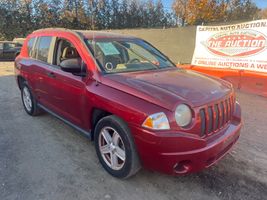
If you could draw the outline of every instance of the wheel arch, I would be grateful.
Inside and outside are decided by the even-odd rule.
[[[91,128],[92,132],[91,139],[94,140],[94,132],[96,125],[100,119],[101,120],[104,117],[111,115],[113,115],[113,114],[103,109],[97,108],[93,108],[91,114]]]
[[[25,78],[19,75],[17,78],[17,81],[20,91],[22,88],[23,83],[27,80]]]

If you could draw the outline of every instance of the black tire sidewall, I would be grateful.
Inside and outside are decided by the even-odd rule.
[[[95,146],[96,152],[101,164],[107,172],[111,174],[113,176],[119,178],[124,178],[128,176],[131,170],[132,166],[132,162],[133,154],[131,145],[129,140],[132,138],[129,138],[127,133],[124,132],[128,130],[124,130],[123,126],[121,126],[119,121],[114,120],[105,118],[101,120],[100,120],[97,125],[95,129]],[[99,138],[100,132],[105,126],[112,127],[119,134],[124,144],[126,157],[124,165],[120,170],[114,170],[109,167],[105,162],[100,152],[99,147]]]

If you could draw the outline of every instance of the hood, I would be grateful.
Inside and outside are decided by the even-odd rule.
[[[165,69],[165,70],[138,72],[111,74],[103,77],[103,83],[115,88],[143,99],[152,103],[156,104],[169,110],[174,110],[179,103],[186,103],[193,107],[201,106],[224,97],[232,91],[231,85],[225,81],[203,75],[196,72],[178,69]]]

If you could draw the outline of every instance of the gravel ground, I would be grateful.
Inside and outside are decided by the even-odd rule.
[[[140,199],[162,200],[169,199],[201,199],[205,200],[228,199],[236,200],[241,199],[262,200],[267,198],[267,99],[258,96],[241,93],[236,94],[242,107],[244,124],[239,142],[235,146],[232,152],[228,155],[215,166],[200,173],[177,177],[173,177],[153,172],[142,170],[131,179],[122,181],[109,176],[101,167],[95,153],[93,143],[62,122],[48,114],[37,117],[30,117],[24,112],[20,98],[20,93],[16,85],[13,75],[13,63],[0,63],[0,193],[0,200],[13,200],[17,199],[30,200],[45,199],[49,200],[56,199],[112,199],[116,200],[123,199],[131,200]]]

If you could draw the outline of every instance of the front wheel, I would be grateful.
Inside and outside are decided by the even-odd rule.
[[[135,174],[139,171],[140,167],[139,157],[138,157],[132,136],[128,127],[123,120],[113,115],[102,118],[97,124],[95,130],[95,146],[96,152],[101,164],[108,173],[115,177],[120,178],[127,178]]]

